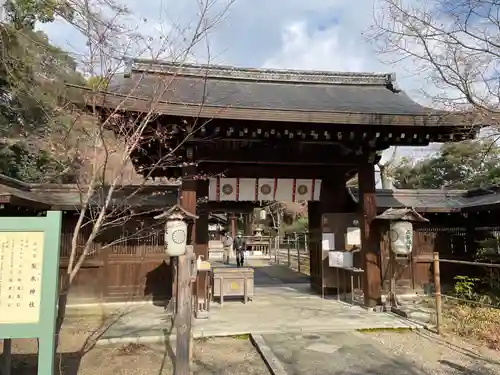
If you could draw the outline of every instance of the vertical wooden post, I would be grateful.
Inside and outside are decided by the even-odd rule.
[[[191,343],[192,304],[191,275],[191,261],[193,254],[193,246],[186,246],[186,254],[178,257],[178,293],[177,295],[178,301],[176,321],[176,349],[174,375],[189,375],[190,371]]]
[[[439,253],[434,251],[433,258],[434,280],[435,292],[436,314],[436,329],[438,334],[441,334],[442,328],[442,306],[441,295],[440,276]]]
[[[308,232],[306,233],[305,234],[305,251],[306,255],[309,255],[308,245],[310,236],[310,233]]]
[[[378,248],[377,234],[374,229],[372,223],[377,213],[377,208],[375,198],[375,180],[374,165],[370,163],[360,165],[358,172],[358,177],[360,201],[361,237],[361,249],[362,263],[364,271],[364,298],[366,307],[374,307],[381,304],[381,281],[380,258]]]
[[[300,259],[300,246],[297,235],[296,238],[296,244],[297,260],[298,264],[297,269],[299,273],[301,272]]]
[[[230,221],[231,219],[231,236],[234,240],[235,236],[236,238],[237,232],[236,218],[235,214],[231,214]]]
[[[197,258],[201,255],[204,261],[209,261],[208,243],[209,239],[208,224],[208,219],[210,210],[206,203],[201,203],[196,206],[196,213],[198,217],[195,227],[194,252]],[[200,304],[207,305],[209,296],[207,292],[208,290],[207,278],[203,276],[204,272],[198,273],[198,275],[196,282],[195,292],[198,297]],[[196,188],[196,197],[204,197],[208,196],[209,186],[209,182],[206,180],[198,180]],[[199,313],[196,317],[200,317]]]
[[[174,371],[174,375],[188,375],[190,372],[191,329],[192,317],[192,296],[193,292],[191,284],[191,257],[193,257],[193,246],[196,242],[196,227],[197,221],[191,226],[191,230],[188,234],[188,240],[185,255],[177,257],[176,262],[176,343],[176,350]],[[180,206],[193,214],[196,214],[197,208],[197,181],[195,178],[197,171],[196,166],[188,166],[183,169]]]
[[[291,268],[291,252],[290,243],[288,240],[287,253],[287,262],[288,268]]]

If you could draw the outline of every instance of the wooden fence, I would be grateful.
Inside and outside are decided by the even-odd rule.
[[[151,220],[145,222],[141,219],[141,228],[137,228],[138,222],[130,222],[125,225],[113,228],[100,234],[91,245],[90,252],[73,283],[69,298],[71,303],[91,303],[99,301],[129,301],[145,299],[152,299],[160,302],[169,299],[171,295],[171,269],[169,261],[165,254],[163,228]],[[75,217],[66,217],[63,223],[61,243],[61,264],[60,271],[61,275],[65,272],[69,260],[73,230],[75,223]],[[82,251],[86,239],[89,234],[89,230],[85,228],[81,231],[78,241],[78,253]]]

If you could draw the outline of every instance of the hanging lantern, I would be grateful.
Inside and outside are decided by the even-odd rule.
[[[155,217],[155,219],[166,219],[165,228],[165,250],[167,255],[171,256],[180,256],[185,254],[189,228],[187,221],[191,223],[199,217],[190,213],[178,205],[176,205],[163,213]]]
[[[186,249],[187,235],[187,223],[181,218],[172,218],[166,222],[165,235],[165,246],[167,255],[172,256],[179,256],[185,254]]]
[[[260,216],[260,220],[265,220],[267,217],[267,213],[265,209],[263,209],[260,211],[259,218]]]

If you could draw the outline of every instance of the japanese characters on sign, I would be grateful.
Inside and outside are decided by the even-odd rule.
[[[0,232],[0,324],[11,324],[34,323],[39,322],[42,280],[42,268],[44,237],[44,232]]]

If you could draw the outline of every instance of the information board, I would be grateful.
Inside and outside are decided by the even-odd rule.
[[[38,356],[38,375],[54,375],[54,359],[55,335],[59,269],[60,239],[62,215],[61,211],[48,211],[46,216],[30,217],[0,217],[0,339],[4,339],[4,352],[2,356],[2,370],[5,375],[10,375],[10,357],[11,339],[22,338],[37,338],[39,343]]]
[[[18,233],[0,232],[0,324],[39,323],[40,314],[42,268],[44,232],[24,232]]]

